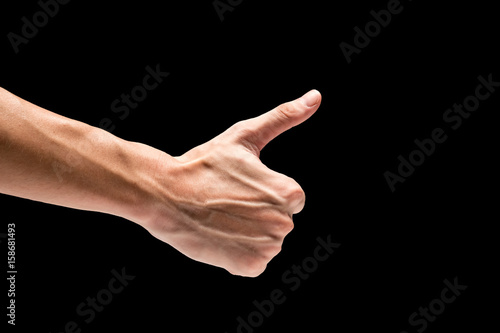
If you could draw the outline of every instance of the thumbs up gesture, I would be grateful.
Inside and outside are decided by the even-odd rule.
[[[319,91],[313,90],[296,100],[283,104],[268,112],[254,118],[238,122],[213,139],[164,164],[165,170],[160,166],[156,172],[162,179],[163,204],[158,209],[153,219],[145,226],[152,235],[166,242],[187,256],[195,260],[223,268],[235,275],[254,277],[262,273],[270,260],[280,252],[284,238],[293,228],[292,216],[303,209],[306,195],[296,181],[265,166],[259,158],[260,151],[272,140],[285,131],[305,121],[319,108],[321,97]]]

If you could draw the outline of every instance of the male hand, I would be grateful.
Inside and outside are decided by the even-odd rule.
[[[318,109],[322,98],[318,91],[312,90],[301,98],[282,105],[258,117],[239,122],[218,136],[178,157],[165,156],[155,171],[161,190],[161,200],[157,203],[153,218],[142,224],[152,235],[166,242],[187,256],[195,260],[224,268],[233,274],[254,277],[262,273],[270,260],[280,252],[284,238],[293,228],[292,216],[303,209],[305,201],[304,191],[293,179],[267,168],[259,159],[259,154],[266,144],[283,132],[305,121]]]
[[[0,193],[71,208],[112,214],[135,222],[147,229],[151,234],[171,245],[187,256],[198,261],[224,268],[235,275],[256,276],[263,272],[268,262],[280,252],[283,240],[293,227],[292,216],[302,210],[305,200],[303,190],[293,179],[269,169],[259,160],[259,155],[264,146],[281,133],[305,121],[318,109],[321,99],[319,92],[314,90],[292,102],[286,103],[258,117],[239,122],[208,142],[193,149],[178,158],[147,145],[121,139],[103,130],[46,110],[0,88]]]

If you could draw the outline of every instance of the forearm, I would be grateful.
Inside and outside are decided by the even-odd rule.
[[[132,220],[143,220],[146,213],[146,207],[156,199],[155,171],[158,163],[168,162],[168,155],[151,147],[123,140],[101,129],[58,115],[27,102],[0,88],[0,192],[7,194],[29,199],[77,209],[102,212],[125,217]]]

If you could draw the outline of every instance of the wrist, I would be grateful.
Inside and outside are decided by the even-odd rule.
[[[123,165],[127,172],[127,182],[131,185],[129,191],[129,195],[124,196],[119,206],[120,208],[118,215],[144,227],[149,230],[155,220],[159,210],[163,210],[172,204],[166,200],[165,192],[170,183],[174,180],[169,172],[177,163],[175,158],[162,151],[141,143],[127,141],[117,138],[120,142],[120,148],[123,152]]]

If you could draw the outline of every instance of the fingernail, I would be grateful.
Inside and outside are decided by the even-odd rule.
[[[303,96],[302,97],[306,105],[306,106],[310,107],[315,106],[319,101],[320,92],[314,89],[310,91]]]

